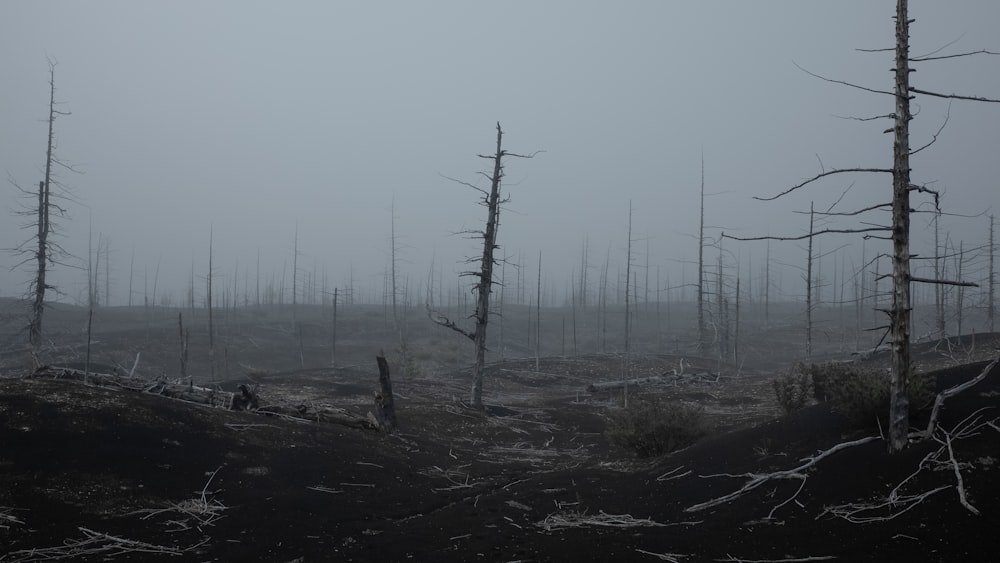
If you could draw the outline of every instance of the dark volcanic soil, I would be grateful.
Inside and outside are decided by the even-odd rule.
[[[849,561],[990,561],[1000,553],[1000,430],[996,426],[1000,368],[972,389],[948,401],[941,420],[943,429],[979,425],[969,436],[954,436],[953,449],[973,513],[959,503],[955,472],[947,453],[907,482],[888,505],[885,498],[943,444],[931,441],[914,444],[902,455],[889,457],[880,439],[841,451],[788,478],[769,480],[734,500],[696,511],[698,505],[737,491],[757,475],[795,468],[806,458],[839,443],[872,435],[873,431],[853,431],[823,404],[794,415],[711,435],[690,448],[643,463],[610,446],[603,434],[603,399],[577,395],[586,383],[602,376],[548,359],[535,376],[520,362],[494,366],[489,384],[499,399],[485,416],[450,399],[466,382],[457,378],[403,380],[398,383],[401,436],[392,437],[331,422],[308,422],[203,407],[150,395],[47,378],[0,380],[0,554],[0,562],[50,560],[76,553],[80,560],[185,561],[698,561],[803,560],[810,557]],[[371,382],[358,372],[313,370],[264,377],[261,395],[296,401],[302,395],[364,414]],[[677,395],[702,395],[726,404],[727,389],[746,395],[765,389],[752,375],[666,390]],[[983,362],[942,371],[941,387],[976,376]],[[854,524],[845,518],[852,503],[885,506],[853,513],[875,521]],[[600,357],[573,363],[601,367]]]

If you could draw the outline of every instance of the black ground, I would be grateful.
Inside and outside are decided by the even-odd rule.
[[[0,561],[100,560],[167,561],[992,561],[1000,559],[1000,368],[944,405],[940,427],[952,435],[953,464],[946,445],[933,440],[915,442],[901,455],[889,456],[881,439],[840,450],[797,474],[769,480],[734,500],[699,510],[697,506],[737,491],[753,478],[793,468],[837,444],[879,434],[877,428],[857,429],[823,403],[792,416],[776,418],[769,374],[723,370],[716,380],[694,380],[658,386],[656,391],[672,398],[699,400],[716,423],[716,432],[688,448],[654,460],[639,460],[611,445],[605,433],[608,412],[617,408],[611,396],[586,394],[587,383],[617,378],[618,356],[590,356],[513,361],[492,364],[487,381],[490,407],[485,414],[464,406],[468,375],[463,371],[397,377],[399,436],[344,425],[337,419],[307,421],[206,407],[142,393],[8,371],[0,382]],[[255,374],[264,401],[334,408],[363,417],[370,408],[375,379],[373,356],[370,366]],[[972,361],[936,373],[941,390],[979,375],[986,362]],[[678,364],[675,356],[642,356],[633,369],[663,374]],[[953,363],[930,345],[916,348],[916,357],[927,364]],[[853,513],[870,521],[856,524],[844,517],[850,505],[878,507]],[[978,516],[959,502],[956,466],[969,499]],[[939,464],[924,459],[945,446]]]

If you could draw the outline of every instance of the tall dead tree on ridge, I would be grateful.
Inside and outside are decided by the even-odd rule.
[[[483,195],[481,204],[488,208],[485,230],[474,232],[475,237],[483,239],[483,248],[479,270],[465,273],[478,279],[473,289],[477,296],[477,302],[474,314],[475,328],[472,332],[463,329],[442,315],[430,310],[428,304],[428,314],[432,321],[462,334],[473,341],[475,346],[475,359],[471,397],[472,406],[479,409],[483,409],[482,396],[483,378],[485,366],[486,333],[489,317],[490,296],[493,283],[493,269],[497,262],[493,253],[500,247],[496,244],[501,206],[510,199],[501,197],[501,183],[504,167],[503,161],[505,157],[532,158],[538,152],[523,156],[502,149],[502,139],[503,133],[499,121],[496,126],[497,134],[495,155],[477,155],[493,161],[492,174],[482,173],[489,181],[491,186],[489,192],[473,184],[453,179],[451,180],[474,189]]]
[[[965,282],[921,278],[911,275],[909,246],[910,240],[910,193],[915,192],[929,194],[934,198],[935,209],[939,208],[939,193],[929,188],[911,182],[910,156],[928,147],[936,141],[937,133],[928,143],[914,150],[910,149],[909,124],[913,117],[909,104],[915,94],[945,99],[990,102],[1000,102],[996,99],[954,94],[943,94],[916,88],[910,85],[911,62],[927,62],[981,54],[997,54],[983,50],[947,55],[933,55],[913,58],[909,57],[909,29],[914,20],[909,20],[907,0],[897,0],[895,19],[895,44],[894,87],[892,91],[874,89],[805,72],[820,79],[874,93],[892,96],[895,102],[893,113],[881,116],[893,120],[893,164],[891,168],[848,168],[825,171],[774,196],[756,199],[767,200],[776,199],[831,175],[849,173],[869,173],[892,174],[892,198],[890,203],[883,203],[852,213],[858,215],[869,211],[891,209],[891,224],[886,226],[841,230],[828,229],[811,234],[810,237],[830,233],[860,233],[876,231],[888,232],[892,245],[892,298],[890,307],[886,312],[889,318],[888,332],[891,339],[890,405],[888,439],[890,452],[895,453],[904,449],[908,441],[909,404],[906,390],[911,368],[910,344],[911,282],[919,282],[966,286],[976,285]],[[873,52],[883,52],[887,49],[878,49]]]

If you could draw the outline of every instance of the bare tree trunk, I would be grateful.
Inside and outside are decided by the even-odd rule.
[[[702,352],[707,349],[709,343],[705,318],[704,301],[704,220],[704,200],[705,194],[704,187],[704,158],[702,154],[701,163],[700,211],[698,243],[697,315],[698,321],[699,348]]]
[[[134,263],[135,251],[133,246],[130,262],[129,283],[128,301],[127,302],[129,308],[132,308],[133,287],[134,267]]]
[[[577,300],[575,280],[571,280],[571,297],[572,319],[572,347],[573,355],[576,356],[577,354]]]
[[[740,321],[741,304],[740,299],[740,278],[738,275],[736,282],[735,315],[734,339],[733,352],[733,361],[735,365],[739,366]]]
[[[474,336],[474,342],[476,350],[472,392],[472,403],[475,408],[483,409],[482,396],[483,377],[485,369],[486,333],[489,317],[490,295],[492,291],[494,259],[501,201],[500,196],[500,189],[503,170],[502,159],[505,153],[502,148],[502,129],[497,122],[497,133],[496,152],[493,158],[494,164],[490,192],[487,198],[488,217],[484,235],[484,245],[478,282],[476,286],[478,299],[475,313],[476,325]]]
[[[89,372],[91,356],[92,332],[93,308],[88,308],[87,338],[86,356],[85,365],[84,382],[85,384],[89,382]]]
[[[630,200],[629,207],[626,266],[625,291],[625,335],[623,365],[621,379],[627,379],[630,374],[629,359],[631,339],[631,317],[630,294],[632,246],[632,204]],[[627,387],[623,391],[623,400],[627,405]]]
[[[390,376],[390,371],[388,363],[381,350],[376,359],[379,370],[379,376],[380,390],[375,397],[376,416],[382,430],[388,434],[394,434],[397,428],[397,420],[394,405],[394,400]]]
[[[540,250],[539,253],[537,278],[536,301],[537,305],[536,312],[535,335],[535,366],[536,372],[540,371],[540,331],[541,291],[542,269],[542,253]]]
[[[585,310],[587,306],[587,282],[588,266],[589,244],[589,239],[585,237],[583,242],[582,249],[580,277],[580,284],[578,296],[580,308]]]
[[[813,261],[813,243],[814,221],[814,211],[813,204],[811,201],[810,208],[809,235],[807,246],[808,248],[807,262],[806,289],[806,358],[811,360],[812,348],[812,291],[813,281],[812,277]]]
[[[607,290],[609,270],[610,254],[610,244],[609,246],[601,277],[600,305],[599,326],[601,341],[601,349],[602,353],[606,353],[607,319]]]
[[[187,377],[188,344],[189,336],[189,332],[184,331],[182,316],[182,312],[178,312],[178,321],[180,349],[179,357],[180,361],[180,375],[182,379]]]
[[[37,271],[34,286],[34,298],[32,306],[32,315],[29,325],[29,342],[34,353],[38,354],[41,344],[41,336],[45,291],[47,284],[46,280],[47,256],[47,238],[49,228],[47,222],[47,201],[48,195],[47,182],[41,180],[38,191],[38,232]],[[50,153],[51,151],[51,123],[50,125]]]
[[[297,261],[299,256],[298,245],[298,224],[296,221],[295,228],[295,234],[293,246],[293,253],[292,298],[292,308],[293,324],[297,324],[298,286],[298,272]]]
[[[333,308],[331,344],[331,366],[336,368],[336,355],[337,333],[338,293],[338,288],[335,287],[333,295]]]
[[[964,297],[965,287],[960,285],[956,289],[956,309],[957,335],[961,337],[963,330],[963,319]],[[962,274],[964,258],[963,241],[960,241],[958,252],[956,256],[956,280],[962,280]]]
[[[769,292],[771,284],[770,279],[770,240],[768,240],[766,249],[765,266],[764,295],[764,322],[765,326],[769,326],[769,305],[770,301],[769,296]]]
[[[936,323],[938,335],[938,339],[944,339],[946,335],[944,305],[944,286],[941,284],[934,284],[935,298]],[[939,209],[934,216],[934,238],[935,244],[934,271],[935,279],[942,279],[941,256],[939,238],[940,227],[939,226],[939,221],[941,214]]]
[[[504,332],[504,313],[505,295],[506,279],[505,275],[506,267],[506,260],[504,260],[501,265],[501,276],[499,300],[498,307],[499,305],[498,355],[501,362],[504,360],[505,347]]]
[[[906,391],[910,368],[910,265],[909,244],[910,222],[909,210],[910,168],[909,123],[912,118],[910,109],[909,56],[909,25],[907,0],[897,0],[896,31],[895,105],[892,219],[892,240],[893,248],[892,265],[893,293],[890,315],[890,333],[892,337],[892,358],[890,386],[889,452],[901,452],[907,444],[909,403]]]
[[[994,259],[996,251],[995,235],[994,226],[995,218],[992,214],[990,218],[989,243],[989,254],[988,265],[989,269],[988,276],[988,297],[987,314],[988,324],[990,332],[995,331],[994,324],[996,306],[995,295],[995,286],[996,288]]]
[[[728,326],[726,319],[726,305],[724,297],[723,260],[723,252],[720,240],[716,286],[716,300],[717,298],[716,311],[717,316],[716,323],[716,329],[718,344],[718,358],[721,362],[727,355],[727,343]]]
[[[34,287],[31,318],[29,322],[29,343],[36,356],[41,346],[42,324],[44,309],[45,293],[49,286],[46,279],[48,262],[51,258],[48,237],[51,231],[50,219],[51,199],[51,185],[52,165],[55,159],[54,152],[54,123],[57,115],[64,115],[56,109],[54,97],[54,63],[49,62],[50,78],[50,95],[46,158],[44,178],[39,184],[37,219],[37,269]]]
[[[105,263],[105,298],[104,305],[110,307],[110,237],[105,237],[104,245]]]
[[[207,295],[206,302],[208,317],[208,328],[210,376],[214,382],[215,376],[215,361],[213,310],[213,304],[212,299],[213,291],[212,287],[213,271],[213,241],[214,229],[210,229],[209,254],[207,281]]]

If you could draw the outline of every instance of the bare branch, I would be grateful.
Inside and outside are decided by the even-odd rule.
[[[933,134],[932,138],[929,142],[915,150],[910,151],[911,156],[925,149],[933,144],[936,140],[947,124],[950,117],[951,102],[949,103],[944,120],[938,130]]]
[[[833,117],[840,119],[858,121],[864,122],[873,121],[881,119],[894,119],[896,114],[888,114],[866,117],[846,116],[842,116],[834,114]]]
[[[941,56],[925,56],[908,59],[912,62],[923,62],[947,59],[970,56],[982,54],[991,55],[1000,55],[1000,53],[982,49],[980,50]]]
[[[884,232],[891,231],[891,227],[873,227],[865,229],[826,229],[795,237],[766,236],[754,237],[737,237],[722,233],[722,238],[733,240],[742,241],[777,240],[778,241],[793,241],[804,240],[825,234],[854,234],[878,231]]]
[[[941,285],[957,286],[964,287],[979,287],[978,283],[947,280],[925,278],[910,276],[909,278],[911,282]]]
[[[939,411],[945,400],[952,396],[956,395],[975,385],[987,377],[1000,360],[1000,355],[991,361],[977,376],[972,379],[947,389],[941,392],[936,396],[928,424],[924,434],[925,439],[931,437],[935,431]]]
[[[856,216],[866,212],[892,207],[890,202],[871,206],[848,212],[816,212],[816,215],[823,216]]]
[[[483,189],[471,183],[447,176],[443,174],[439,173],[441,177],[451,181],[471,188],[483,194],[487,199],[490,194]]]
[[[983,97],[954,94],[945,94],[923,90],[914,87],[910,87],[909,90],[914,93],[947,99],[954,99],[970,101],[974,101],[994,103],[1000,103],[1000,99],[996,99]]]
[[[879,90],[866,87],[844,81],[829,78],[812,72],[802,67],[793,61],[793,65],[802,71],[809,75],[827,82],[838,84],[858,89],[869,92],[889,95],[894,96],[895,94],[890,91]]]
[[[838,444],[812,457],[803,459],[803,463],[794,468],[765,474],[745,474],[748,480],[743,487],[735,491],[717,498],[685,508],[684,512],[695,512],[730,502],[748,493],[762,485],[771,481],[787,479],[802,479],[806,477],[804,471],[815,465],[825,458],[847,448],[858,446],[881,439],[881,436],[871,436]]]
[[[443,315],[435,311],[432,311],[429,304],[426,304],[428,318],[434,323],[451,329],[463,335],[471,340],[475,340],[475,335],[459,327],[453,322]]]
[[[825,177],[845,173],[892,173],[892,169],[884,168],[847,168],[845,169],[833,169],[829,171],[825,171],[788,189],[776,195],[768,197],[763,197],[755,196],[752,198],[761,201],[772,201],[799,189],[807,185]]]

